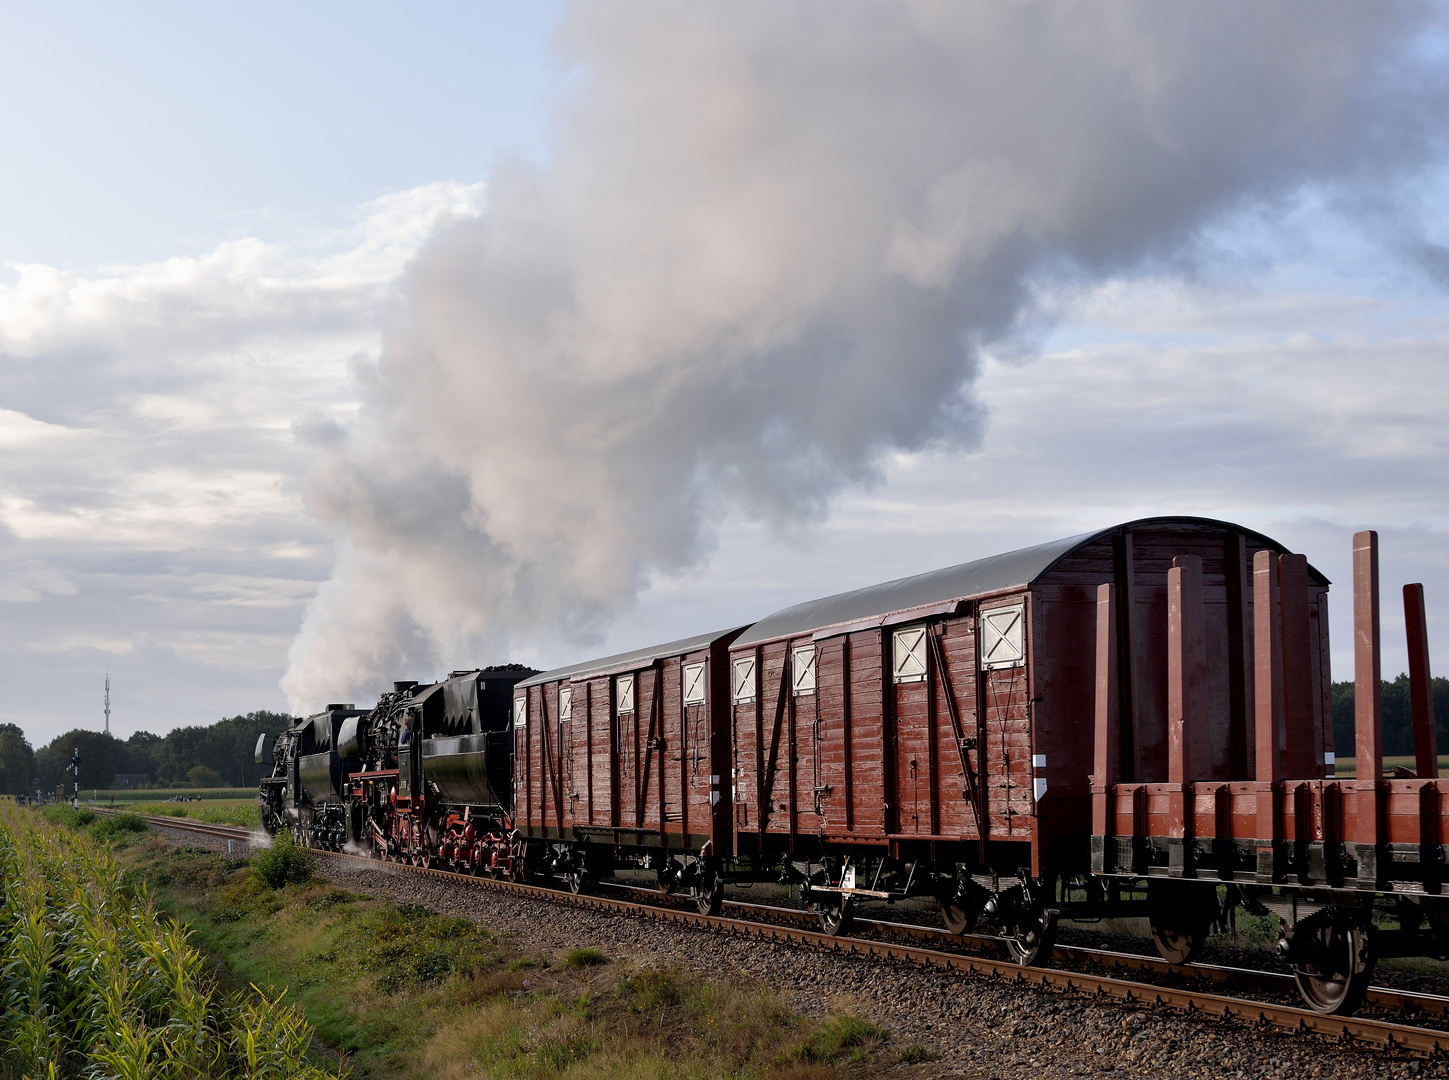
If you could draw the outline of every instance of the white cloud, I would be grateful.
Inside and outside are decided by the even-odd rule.
[[[88,712],[93,670],[110,662],[118,701],[118,727],[163,729],[241,709],[283,705],[275,683],[287,645],[331,555],[331,543],[301,507],[297,485],[310,451],[293,427],[302,416],[349,423],[358,409],[353,364],[377,353],[384,317],[405,264],[440,221],[478,213],[482,186],[440,183],[384,197],[359,208],[352,228],[297,236],[288,244],[236,239],[200,256],[84,273],[34,265],[14,266],[16,283],[0,286],[0,601],[23,606],[27,618],[0,629],[0,665],[11,689],[0,712],[45,739],[44,725],[68,725]]]

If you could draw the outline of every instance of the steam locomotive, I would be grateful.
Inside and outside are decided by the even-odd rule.
[[[1057,920],[1144,917],[1163,957],[1188,964],[1233,908],[1278,918],[1280,951],[1313,1009],[1345,1013],[1361,1002],[1380,956],[1449,956],[1448,781],[1439,780],[1421,586],[1405,586],[1417,766],[1383,776],[1377,534],[1359,533],[1354,550],[1357,739],[1355,776],[1335,776],[1328,653],[1328,579],[1278,542],[1230,522],[1159,516],[785,608],[754,623],[540,673],[517,665],[456,672],[436,684],[397,683],[369,710],[334,704],[256,748],[274,767],[259,789],[263,824],[319,847],[520,880],[550,878],[578,892],[623,867],[653,872],[662,891],[687,894],[707,914],[719,911],[727,882],[796,884],[829,933],[846,933],[858,903],[926,899],[953,933],[981,928],[1001,937],[1021,964],[1040,963],[1051,951]]]
[[[350,704],[329,704],[322,712],[298,721],[270,742],[265,733],[257,740],[256,761],[272,764],[272,774],[261,780],[259,795],[261,821],[269,835],[288,827],[303,845],[431,866],[436,859],[469,873],[512,871],[512,858],[521,859],[521,845],[511,839],[512,749],[511,715],[512,687],[535,670],[518,665],[454,672],[446,679],[426,686],[414,681],[396,682],[371,710],[359,710]]]

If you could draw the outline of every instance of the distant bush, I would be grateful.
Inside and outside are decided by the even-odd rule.
[[[202,788],[214,788],[223,786],[223,778],[217,770],[203,765],[198,765],[189,769],[186,774],[186,782],[193,787]]]
[[[255,853],[252,858],[251,869],[252,876],[275,890],[287,885],[305,883],[315,875],[315,857],[311,851],[296,842],[289,830],[284,829],[278,832],[271,847]]]
[[[115,846],[123,846],[133,840],[137,835],[148,831],[148,826],[141,814],[125,813],[110,815],[98,815],[88,807],[75,808],[66,804],[54,804],[40,808],[40,815],[52,824],[86,832],[98,840],[110,842]]]

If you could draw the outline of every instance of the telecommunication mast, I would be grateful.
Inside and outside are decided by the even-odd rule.
[[[105,693],[104,702],[105,724],[105,733],[110,735],[110,715],[111,711],[110,704],[110,697],[109,676],[107,671],[105,679]]]

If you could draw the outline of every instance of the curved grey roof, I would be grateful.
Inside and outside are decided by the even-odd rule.
[[[746,627],[735,628],[699,635],[667,643],[558,668],[540,673],[518,683],[517,689],[568,679],[575,679],[648,667],[657,660],[703,650],[720,639],[732,638]]]
[[[1228,522],[1205,518],[1172,516],[1140,519],[1127,523],[864,588],[783,608],[752,625],[734,643],[733,648],[886,616],[898,612],[933,606],[1031,584],[1073,550],[1123,529],[1174,524],[1206,526],[1234,530],[1269,547],[1287,551],[1282,545],[1259,533]],[[1328,580],[1310,566],[1310,572],[1326,585]]]
[[[756,623],[735,643],[736,647],[811,631],[824,627],[865,620],[893,612],[933,605],[1030,583],[1068,552],[1100,534],[1088,533],[872,586],[784,608]]]

